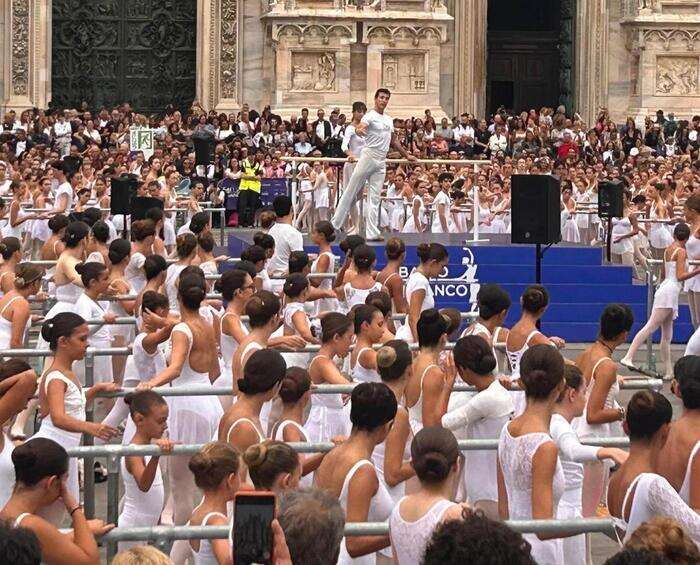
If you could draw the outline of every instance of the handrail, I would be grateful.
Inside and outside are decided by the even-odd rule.
[[[460,165],[490,165],[491,162],[487,160],[461,160],[439,159],[419,159],[412,161],[405,159],[386,159],[386,163],[393,164],[410,164],[414,165],[427,164]],[[350,161],[346,158],[320,157],[307,157],[283,156],[279,158],[286,162],[305,162],[338,163],[357,162],[357,158],[355,161]]]

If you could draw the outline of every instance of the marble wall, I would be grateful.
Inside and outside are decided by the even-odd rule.
[[[6,7],[2,6],[0,9],[0,107],[2,101],[6,98],[5,89],[6,79],[5,81],[5,76],[7,68],[7,63],[6,59],[9,48],[9,40],[6,34],[6,27],[5,23],[6,15]]]

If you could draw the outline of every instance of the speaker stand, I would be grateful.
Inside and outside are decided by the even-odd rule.
[[[535,277],[535,283],[541,286],[542,282],[542,260],[545,253],[554,243],[548,243],[543,249],[542,244],[538,243],[536,245]],[[536,327],[540,330],[540,319],[536,323]]]
[[[611,264],[611,255],[612,233],[612,218],[607,218],[607,227],[606,234],[607,232],[606,243],[606,248],[607,262]]]

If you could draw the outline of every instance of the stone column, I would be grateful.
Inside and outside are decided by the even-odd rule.
[[[487,0],[457,0],[454,5],[455,9],[454,17],[455,23],[455,46],[454,113],[458,114],[466,111],[480,117],[484,115],[486,106],[485,94],[486,88],[487,34]]]
[[[15,109],[18,113],[34,106],[45,108],[50,98],[50,58],[51,0],[5,0],[3,7],[4,29],[3,48],[3,75],[0,105],[5,109]]]
[[[607,106],[608,68],[608,11],[607,0],[577,0],[576,10],[577,14],[576,23],[575,60],[575,108],[589,125],[596,120],[599,106]]]

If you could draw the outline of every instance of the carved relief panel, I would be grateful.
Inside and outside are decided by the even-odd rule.
[[[397,94],[404,93],[422,93],[426,91],[426,76],[425,71],[427,64],[427,53],[423,52],[389,52],[382,53],[382,81],[385,86]]]
[[[299,92],[336,92],[336,57],[334,52],[307,52],[293,51],[291,57],[291,73],[292,91]]]
[[[694,95],[698,94],[698,81],[699,61],[697,56],[672,56],[657,56],[656,63],[656,81],[655,94],[661,96],[681,96]]]

